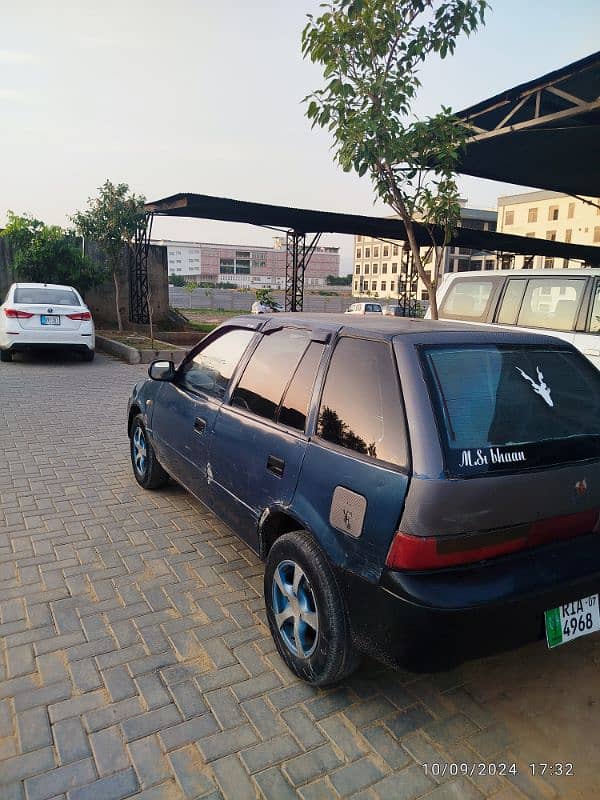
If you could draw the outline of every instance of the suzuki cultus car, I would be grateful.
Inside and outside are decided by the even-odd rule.
[[[549,336],[453,323],[370,316],[280,314],[235,318],[209,334],[176,368],[169,362],[154,362],[149,369],[150,379],[136,384],[129,402],[128,427],[134,476],[143,488],[156,489],[172,477],[208,506],[265,560],[264,593],[268,622],[280,655],[295,674],[316,686],[336,682],[353,670],[362,651],[390,664],[417,669],[443,668],[477,656],[545,637],[551,648],[600,629],[600,373],[572,346]]]

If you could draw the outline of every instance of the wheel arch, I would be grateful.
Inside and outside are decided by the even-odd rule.
[[[133,403],[129,411],[127,427],[127,432],[129,437],[131,437],[131,432],[133,420],[137,415],[142,413],[141,409],[137,403]]]
[[[261,516],[258,527],[258,554],[262,561],[266,561],[269,552],[272,546],[277,539],[284,534],[292,531],[303,530],[307,532],[313,538],[315,538],[312,532],[304,522],[288,508],[278,507],[266,508]]]

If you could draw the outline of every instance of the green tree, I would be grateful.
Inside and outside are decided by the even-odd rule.
[[[86,211],[77,211],[72,218],[78,232],[96,243],[103,255],[114,282],[117,323],[120,332],[123,328],[120,307],[119,268],[123,254],[124,244],[131,244],[137,229],[144,221],[145,214],[144,209],[145,198],[130,191],[129,186],[125,183],[114,184],[108,180],[99,189],[98,197],[88,198]]]
[[[90,259],[83,256],[81,250],[81,240],[72,231],[68,231],[54,225],[49,226],[28,215],[20,216],[8,211],[8,223],[0,234],[8,246],[11,268],[18,279],[32,282],[66,284],[75,286],[82,294],[101,283],[106,279],[106,272],[103,267]]]
[[[273,309],[276,307],[277,303],[275,299],[272,294],[272,290],[268,288],[263,288],[261,289],[257,289],[255,293],[257,301],[261,303],[268,308]]]
[[[407,238],[418,273],[428,291],[433,319],[438,317],[435,290],[444,248],[460,221],[459,195],[454,172],[468,132],[456,123],[449,108],[442,106],[439,113],[423,120],[414,120],[411,107],[420,86],[419,71],[428,57],[453,55],[459,35],[473,33],[483,24],[488,2],[482,0],[330,0],[319,17],[310,16],[302,35],[302,54],[322,66],[325,85],[307,97],[307,115],[313,124],[328,129],[333,134],[335,157],[345,171],[355,170],[359,176],[369,175],[377,195],[397,213],[406,227]],[[418,242],[415,221],[422,223],[428,232],[435,259],[431,277],[426,273]],[[441,226],[443,237],[434,238],[434,225]]]
[[[197,283],[193,281],[190,281],[184,284],[184,289],[189,295],[189,308],[192,309],[192,296],[194,291],[199,288]]]
[[[326,284],[329,285],[346,286],[350,286],[352,281],[352,274],[348,274],[344,276],[327,275],[326,280]]]
[[[169,278],[169,282],[172,286],[177,287],[185,287],[185,278],[181,275],[170,275]]]

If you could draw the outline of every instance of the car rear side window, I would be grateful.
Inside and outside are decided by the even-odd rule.
[[[596,282],[595,296],[592,303],[592,309],[589,329],[591,333],[600,333],[600,280]]]
[[[328,371],[319,410],[317,433],[322,439],[367,456],[402,466],[407,464],[407,441],[403,408],[400,395],[396,368],[391,349],[387,343],[347,337],[340,340],[334,351]]]
[[[245,329],[234,329],[226,332],[208,344],[198,352],[184,365],[181,376],[181,384],[185,388],[215,396],[220,399],[224,397],[228,384],[237,365],[255,333],[254,331]]]
[[[496,321],[501,324],[516,324],[517,319],[522,302],[527,282],[526,280],[509,280],[501,302],[501,304]]]
[[[423,358],[438,425],[446,454],[447,469],[453,474],[465,475],[502,470],[511,471],[600,457],[600,373],[580,354],[568,348],[503,345],[463,346],[457,347],[431,347],[423,349]]]
[[[278,408],[284,392],[310,341],[310,333],[306,330],[288,328],[265,335],[252,355],[232,396],[231,404],[248,410],[264,418],[275,421]]]
[[[299,430],[304,431],[311,397],[317,372],[324,349],[324,345],[316,342],[311,342],[295,372],[285,393],[278,416],[278,421],[283,424]]]
[[[529,279],[518,317],[518,325],[525,327],[535,327],[565,331],[573,330],[583,294],[586,287],[586,279],[551,278],[545,279]]]
[[[441,312],[444,317],[463,319],[481,320],[485,315],[491,296],[494,284],[489,280],[468,280],[455,280],[450,287],[442,303]]]
[[[67,289],[35,288],[21,287],[14,290],[14,302],[20,304],[33,304],[75,306],[79,306],[80,302],[74,291]]]

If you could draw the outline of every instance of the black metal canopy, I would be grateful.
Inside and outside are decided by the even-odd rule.
[[[600,195],[600,51],[538,78],[502,92],[457,113],[458,119],[474,131],[457,170],[464,174],[572,194],[596,197]]]
[[[145,210],[155,215],[218,220],[281,228],[303,234],[318,233],[358,234],[383,239],[406,241],[405,225],[399,220],[395,219],[301,209],[196,194],[182,193],[146,204]],[[503,252],[527,255],[539,255],[581,261],[588,264],[600,265],[600,247],[572,244],[481,230],[459,227],[453,236],[450,245],[478,250]],[[423,246],[431,245],[431,238],[423,226],[417,225],[417,242]],[[443,243],[443,231],[439,228],[433,231],[437,242]]]

